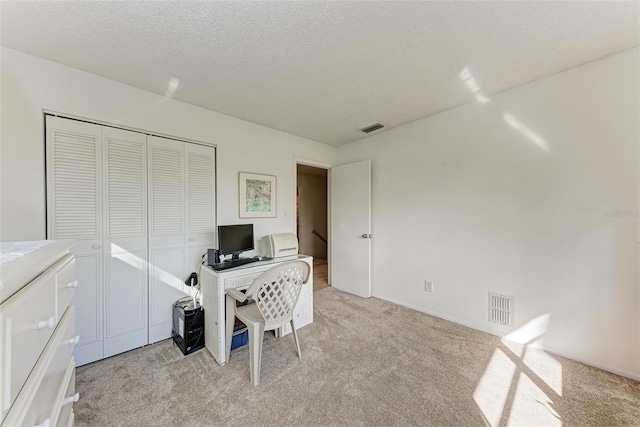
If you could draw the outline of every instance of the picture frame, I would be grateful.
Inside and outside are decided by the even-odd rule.
[[[253,173],[239,172],[239,214],[240,218],[275,218],[277,214],[277,177],[273,175],[257,174]]]

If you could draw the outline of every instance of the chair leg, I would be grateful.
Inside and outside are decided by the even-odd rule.
[[[292,331],[293,336],[295,341],[297,352],[299,359],[302,359],[301,352],[298,339],[296,330],[294,325],[294,321],[292,320],[291,319],[290,323]]]
[[[249,335],[250,368],[250,375],[251,381],[254,386],[258,385],[260,381],[260,371],[262,347],[264,332],[265,329],[263,324],[256,323],[254,324],[248,325]]]

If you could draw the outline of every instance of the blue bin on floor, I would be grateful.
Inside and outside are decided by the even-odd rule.
[[[248,342],[248,330],[246,329],[242,329],[244,330],[234,331],[232,339],[231,347],[231,351],[242,346],[246,345]]]

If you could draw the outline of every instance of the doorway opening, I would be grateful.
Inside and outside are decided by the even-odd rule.
[[[299,253],[312,256],[314,260],[313,277],[314,292],[329,286],[328,278],[328,169],[302,164],[296,164],[296,229],[299,246]]]

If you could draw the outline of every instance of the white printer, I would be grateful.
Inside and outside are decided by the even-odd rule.
[[[278,233],[265,236],[266,244],[266,257],[271,258],[276,258],[296,255],[298,252],[298,241],[296,235],[293,233]]]

